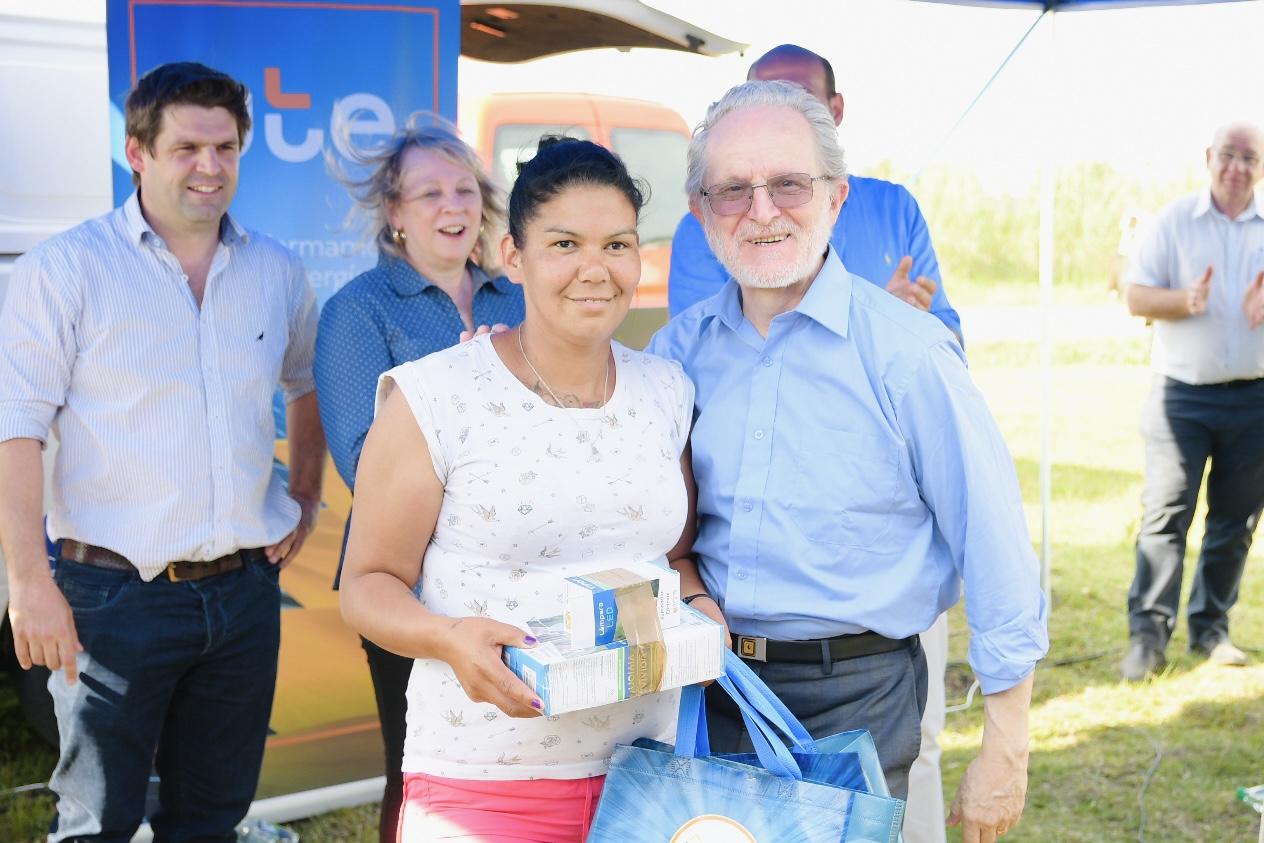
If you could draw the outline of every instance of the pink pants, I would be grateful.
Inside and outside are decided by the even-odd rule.
[[[406,773],[404,780],[404,797],[399,826],[399,843],[428,843],[432,841],[460,841],[464,843],[582,843],[590,827],[604,782],[604,776],[567,780],[540,779],[536,780],[484,781],[447,778],[418,773]]]

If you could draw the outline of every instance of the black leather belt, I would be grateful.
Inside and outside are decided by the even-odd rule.
[[[1253,379],[1241,379],[1217,383],[1211,385],[1223,389],[1236,389],[1249,387],[1260,384],[1263,379],[1259,378]]]
[[[913,647],[917,641],[917,636],[900,639],[890,639],[872,631],[862,633],[808,641],[776,641],[760,637],[732,635],[732,649],[743,659],[768,662],[819,663],[826,661],[837,661],[892,652]]]
[[[1260,385],[1264,378],[1242,379],[1212,383],[1200,384],[1189,384],[1179,380],[1170,377],[1166,377],[1167,382],[1176,386],[1197,389],[1231,390],[1245,388]]]
[[[180,560],[168,563],[163,573],[172,582],[202,579],[240,569],[246,562],[263,555],[262,549],[241,549],[213,560],[203,561]],[[111,550],[70,539],[62,539],[60,553],[61,558],[85,565],[111,570],[130,572],[137,569],[127,558]]]

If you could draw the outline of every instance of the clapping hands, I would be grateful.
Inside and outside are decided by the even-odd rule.
[[[921,275],[911,281],[909,276],[912,266],[912,256],[903,256],[884,289],[922,311],[929,311],[933,297],[939,287],[933,279]]]

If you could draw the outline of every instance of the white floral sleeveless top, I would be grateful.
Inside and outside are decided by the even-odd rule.
[[[504,366],[487,335],[385,372],[379,384],[378,401],[382,401],[388,377],[400,387],[427,441],[436,474],[445,483],[444,498],[434,537],[424,556],[419,600],[432,611],[449,616],[482,615],[526,629],[527,620],[561,614],[563,577],[600,566],[659,559],[678,542],[685,523],[688,502],[679,463],[691,425],[694,389],[678,364],[613,343],[616,384],[611,400],[601,409],[560,409],[541,400]],[[417,659],[407,689],[407,727],[403,771],[466,779],[580,778],[605,774],[614,746],[645,736],[673,742],[679,691],[645,696],[607,706],[553,717],[510,718],[491,705],[469,701],[448,664],[435,659]]]

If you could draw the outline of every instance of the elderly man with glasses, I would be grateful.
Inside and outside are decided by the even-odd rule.
[[[783,81],[754,81],[735,87],[710,108],[689,149],[687,194],[711,248],[731,277],[718,294],[677,317],[657,334],[647,350],[679,361],[697,386],[691,457],[698,488],[697,591],[686,598],[717,601],[731,628],[734,648],[817,737],[859,727],[872,732],[892,793],[905,797],[909,767],[917,755],[928,673],[918,636],[958,599],[963,578],[971,633],[970,660],[986,698],[982,750],[963,778],[949,820],[964,822],[966,841],[991,841],[1018,822],[1026,795],[1028,717],[1034,667],[1047,650],[1046,610],[1012,461],[979,392],[969,378],[960,346],[940,321],[846,271],[830,243],[831,230],[849,191],[844,160],[830,111],[800,87]],[[707,698],[712,745],[719,752],[749,748],[738,712],[721,693]]]
[[[849,179],[849,198],[833,226],[831,241],[848,270],[937,318],[961,340],[963,336],[961,318],[947,297],[928,227],[914,196],[902,185],[871,177],[853,176]],[[682,218],[673,237],[668,291],[669,312],[673,316],[719,291],[727,279],[727,272],[709,248],[699,222],[689,213]],[[768,51],[750,66],[747,80],[784,80],[801,86],[826,106],[836,126],[843,122],[844,97],[837,89],[832,63],[818,54],[794,44],[783,44]]]

